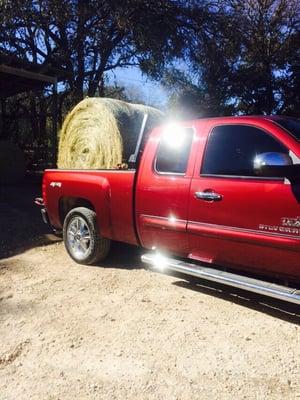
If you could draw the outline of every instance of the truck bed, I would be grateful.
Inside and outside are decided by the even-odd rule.
[[[135,170],[65,170],[49,169],[45,171],[43,183],[43,196],[48,213],[51,225],[56,229],[61,229],[63,224],[64,217],[70,209],[75,207],[78,204],[83,205],[82,201],[91,203],[89,204],[95,211],[98,217],[99,229],[104,236],[110,239],[127,243],[137,245],[138,243],[133,222],[134,221],[133,208],[133,195],[135,175]]]

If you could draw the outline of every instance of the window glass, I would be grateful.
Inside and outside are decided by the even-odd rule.
[[[299,141],[300,141],[300,120],[295,118],[278,118],[273,121],[282,127],[286,130],[287,130],[290,135],[291,135]]]
[[[155,170],[160,173],[185,173],[187,168],[192,141],[193,137],[193,129],[191,128],[173,127],[175,128],[169,128],[162,135],[158,149],[155,164]]]
[[[253,166],[254,159],[259,154],[269,152],[275,152],[288,154],[287,148],[267,133],[255,127],[238,125],[225,125],[215,127],[210,134],[203,161],[202,174],[215,175],[244,176],[256,176]]]

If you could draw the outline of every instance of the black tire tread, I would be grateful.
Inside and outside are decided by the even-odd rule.
[[[96,213],[92,210],[88,208],[84,207],[77,207],[69,211],[65,218],[63,228],[63,234],[65,246],[68,253],[74,261],[80,264],[91,265],[96,263],[105,259],[109,252],[110,248],[111,241],[101,235],[98,229]],[[89,226],[91,236],[93,239],[93,246],[92,251],[85,259],[81,260],[77,260],[69,251],[66,239],[66,233],[68,224],[71,219],[74,215],[79,215],[85,219]]]

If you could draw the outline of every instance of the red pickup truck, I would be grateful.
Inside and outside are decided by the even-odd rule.
[[[111,241],[121,241],[151,250],[142,257],[143,261],[156,267],[174,270],[188,274],[261,293],[300,304],[300,145],[300,121],[294,118],[261,116],[230,117],[196,120],[188,122],[164,125],[139,138],[136,151],[127,170],[46,170],[43,179],[43,216],[55,230],[62,230],[65,246],[70,256],[78,263],[87,264],[95,263],[108,255]]]

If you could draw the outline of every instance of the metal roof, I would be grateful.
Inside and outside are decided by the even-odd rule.
[[[25,61],[13,56],[0,54],[0,97],[8,97],[16,94],[34,90],[40,90],[52,84],[56,84],[56,82],[63,79],[62,71],[57,70],[38,64]]]

